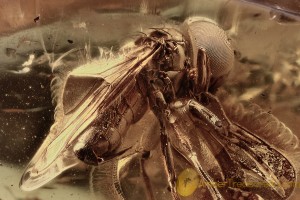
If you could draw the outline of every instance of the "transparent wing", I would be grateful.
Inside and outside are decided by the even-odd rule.
[[[58,99],[58,104],[62,104],[63,111],[57,114],[63,115],[56,119],[60,120],[56,124],[55,128],[51,128],[50,132],[45,140],[27,167],[20,182],[21,189],[26,190],[33,190],[43,185],[67,169],[74,166],[79,163],[73,152],[73,148],[79,138],[84,134],[88,135],[88,129],[89,125],[123,94],[127,87],[135,83],[135,77],[147,64],[152,58],[155,53],[161,49],[157,46],[153,47],[140,45],[126,55],[119,56],[118,58],[103,60],[97,63],[90,63],[71,72],[66,81],[65,85],[74,77],[81,77],[84,84],[84,78],[89,83],[87,88],[77,90],[82,92],[77,103],[69,108],[66,105],[66,101],[73,101],[67,98],[77,94],[76,88],[73,88],[75,94],[64,95],[69,91],[62,91],[63,96]],[[85,84],[80,87],[85,87]]]
[[[174,123],[167,123],[167,130],[171,138],[171,142],[173,146],[195,169],[199,173],[202,185],[206,190],[206,195],[214,199],[231,198],[229,191],[233,191],[237,189],[257,194],[266,199],[286,199],[290,196],[294,189],[296,180],[296,175],[294,167],[288,159],[274,147],[270,145],[240,125],[231,123],[225,114],[217,99],[209,94],[205,94],[206,101],[207,105],[204,106],[194,100],[182,100],[174,104],[172,113],[174,118],[176,119]],[[224,186],[215,185],[220,182]]]

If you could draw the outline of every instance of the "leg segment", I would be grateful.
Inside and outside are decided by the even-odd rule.
[[[170,122],[166,122],[166,120],[169,120],[170,115],[170,111],[167,103],[165,99],[165,93],[173,99],[175,97],[173,88],[171,82],[169,78],[166,74],[160,74],[163,76],[159,76],[157,81],[161,80],[164,84],[163,90],[166,92],[161,92],[160,88],[155,85],[155,81],[151,84],[150,88],[150,104],[153,111],[159,120],[161,128],[160,138],[161,140],[161,147],[164,158],[169,185],[173,199],[178,200],[180,199],[176,191],[176,173],[175,175],[173,156],[171,148],[170,140],[167,133],[165,128],[165,124]]]
[[[141,158],[140,161],[141,169],[141,173],[143,177],[144,182],[146,189],[145,187],[146,195],[148,200],[155,200],[152,187],[150,180],[150,179],[147,173],[146,174],[145,163],[146,159],[148,159],[150,155],[150,152],[148,151],[143,153]]]

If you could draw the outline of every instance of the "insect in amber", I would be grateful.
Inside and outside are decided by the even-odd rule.
[[[66,77],[54,79],[52,86],[55,101],[57,102],[55,123],[52,127],[48,136],[26,169],[20,183],[22,190],[32,190],[40,187],[64,171],[82,162],[95,166],[136,156],[144,160],[150,158],[151,147],[137,146],[135,141],[139,140],[141,135],[126,131],[134,124],[140,122],[147,113],[152,113],[160,124],[160,132],[153,132],[153,138],[159,135],[164,164],[164,171],[167,176],[170,194],[175,199],[192,195],[196,199],[200,198],[195,192],[197,183],[196,178],[189,183],[188,190],[183,190],[184,179],[191,177],[183,172],[179,174],[176,170],[175,158],[180,157],[194,169],[193,178],[197,173],[199,179],[206,183],[201,194],[201,198],[210,199],[229,199],[242,197],[252,199],[264,198],[269,199],[287,199],[293,191],[296,178],[296,173],[292,164],[282,153],[259,136],[228,117],[215,93],[223,83],[233,66],[234,54],[225,32],[210,20],[199,17],[191,17],[179,26],[171,26],[159,29],[152,29],[150,33],[139,37],[126,53],[90,62],[71,71]],[[117,194],[123,199],[121,188],[118,182],[118,172],[112,168],[113,178],[117,180],[114,185]],[[150,199],[154,198],[150,179],[143,170],[144,183],[149,186],[147,192]],[[253,182],[262,182],[269,187],[264,188],[246,187]],[[225,187],[217,187],[214,182],[226,182]],[[295,137],[289,144],[296,146],[298,141]],[[241,188],[231,182],[238,182],[246,186]],[[286,182],[293,183],[284,188]]]

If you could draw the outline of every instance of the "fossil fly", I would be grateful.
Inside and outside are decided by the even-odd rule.
[[[101,165],[107,161],[128,156],[137,153],[144,155],[150,153],[130,146],[124,147],[123,142],[132,133],[127,133],[128,128],[134,123],[138,123],[149,110],[154,114],[160,126],[159,137],[160,147],[164,162],[164,170],[168,178],[169,191],[173,199],[182,199],[182,194],[189,195],[197,188],[194,181],[191,190],[187,192],[179,185],[184,185],[181,179],[187,175],[180,175],[176,172],[174,160],[175,154],[180,156],[193,167],[189,173],[194,171],[205,184],[205,199],[230,199],[234,198],[255,199],[286,199],[291,195],[295,186],[296,176],[295,169],[289,160],[278,150],[263,139],[257,134],[228,117],[215,93],[223,83],[233,66],[234,54],[229,41],[224,31],[214,22],[208,19],[200,17],[190,17],[179,26],[173,26],[161,28],[155,28],[135,40],[128,52],[105,60],[94,65],[81,66],[71,71],[57,89],[53,83],[54,90],[58,91],[55,123],[52,127],[48,136],[27,167],[21,179],[20,186],[22,190],[32,190],[40,187],[64,171],[82,162],[91,165]],[[267,187],[263,188],[250,187],[252,182],[263,182]],[[299,141],[294,137],[289,143],[296,148]],[[217,187],[214,182],[224,182],[226,187]],[[245,186],[240,188],[231,182],[241,183]],[[154,195],[149,195],[152,200]]]

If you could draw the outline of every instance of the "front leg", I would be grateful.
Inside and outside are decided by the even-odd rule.
[[[164,126],[162,126],[161,129],[160,137],[161,141],[161,147],[164,158],[166,169],[168,177],[168,181],[170,189],[173,199],[178,200],[180,199],[177,193],[176,188],[176,176],[174,166],[174,161],[171,146],[170,140],[166,132],[166,130]]]
[[[164,97],[166,93],[172,99],[175,97],[174,92],[170,79],[165,75],[159,77],[162,79],[157,79],[158,82],[160,80],[165,84],[162,90],[166,90],[164,94],[155,83],[157,81],[149,81],[150,101],[151,108],[158,119],[160,123],[161,129],[160,133],[161,147],[162,152],[164,157],[165,169],[168,177],[168,181],[171,193],[174,200],[178,200],[180,199],[176,191],[176,176],[174,167],[174,163],[170,140],[168,134],[166,130],[165,124],[170,122],[165,122],[170,120],[170,111],[167,103]]]

